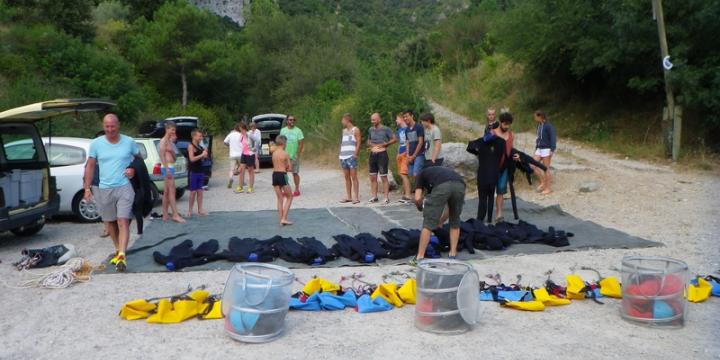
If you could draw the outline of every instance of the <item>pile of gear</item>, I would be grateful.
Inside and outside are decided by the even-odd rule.
[[[149,323],[164,324],[179,323],[194,317],[202,320],[222,318],[221,306],[221,299],[216,295],[212,295],[202,286],[195,290],[191,287],[181,294],[165,297],[159,297],[147,299],[136,299],[124,304],[119,313],[120,318],[127,320],[137,320],[144,319]]]
[[[277,236],[264,240],[234,237],[230,238],[227,250],[220,251],[218,240],[213,239],[203,242],[195,248],[192,240],[185,240],[172,248],[167,255],[156,251],[152,254],[155,262],[166,267],[170,271],[200,265],[219,260],[226,260],[232,262],[271,262],[278,258],[291,263],[301,263],[309,265],[321,265],[341,257],[361,263],[372,263],[380,259],[403,259],[416,255],[420,236],[420,230],[395,228],[382,232],[382,239],[368,233],[363,233],[353,236],[343,234],[332,236],[336,243],[329,248],[315,237],[292,238]],[[568,239],[574,235],[552,227],[546,232],[529,223],[521,221],[517,224],[502,222],[490,226],[473,219],[461,223],[460,249],[465,249],[473,255],[476,249],[489,250],[502,250],[515,243],[527,243],[544,244],[557,247],[570,245]],[[435,234],[426,252],[426,258],[438,258],[441,251],[449,250],[449,233],[447,227],[434,230]]]
[[[349,277],[342,277],[340,283],[350,279],[354,282],[352,286],[344,288],[338,283],[334,283],[322,278],[314,278],[306,283],[301,291],[293,295],[290,301],[290,310],[315,311],[326,310],[331,311],[351,308],[360,313],[367,313],[387,311],[397,307],[401,307],[406,304],[415,304],[416,296],[416,284],[415,279],[408,277],[400,288],[396,282],[385,282],[377,285],[362,281],[362,274],[354,274]]]

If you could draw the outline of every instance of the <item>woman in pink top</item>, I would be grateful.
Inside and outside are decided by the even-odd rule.
[[[249,181],[247,193],[253,193],[254,189],[255,165],[255,146],[253,137],[249,134],[246,123],[240,123],[240,140],[242,152],[239,170],[239,179],[240,183],[235,193],[244,193],[244,178],[245,170],[247,169]]]

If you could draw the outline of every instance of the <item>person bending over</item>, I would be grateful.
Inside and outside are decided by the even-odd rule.
[[[279,221],[281,225],[292,225],[293,223],[288,220],[288,215],[293,198],[293,194],[288,183],[287,176],[288,172],[293,172],[290,156],[285,150],[287,138],[283,135],[279,135],[275,140],[275,147],[272,153],[273,172],[272,177],[272,184],[276,194]]]
[[[460,232],[460,218],[463,207],[466,187],[463,178],[456,172],[446,167],[434,166],[423,169],[416,180],[415,201],[417,207],[423,214],[423,223],[417,255],[414,260],[415,263],[423,259],[433,230],[441,226],[444,211],[447,207],[450,229],[450,247],[449,258],[453,260],[456,256]]]

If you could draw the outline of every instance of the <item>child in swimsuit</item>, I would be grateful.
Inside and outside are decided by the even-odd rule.
[[[292,171],[292,167],[288,153],[284,150],[287,139],[281,135],[275,139],[275,146],[272,152],[272,161],[273,165],[272,184],[276,194],[279,221],[281,225],[292,225],[293,223],[288,220],[288,214],[293,199],[293,195],[287,180],[287,173]]]

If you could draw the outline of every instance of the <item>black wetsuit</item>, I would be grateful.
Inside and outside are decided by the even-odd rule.
[[[487,215],[487,221],[491,223],[495,197],[495,188],[497,184],[499,173],[499,166],[505,147],[505,140],[490,134],[469,142],[466,150],[470,153],[476,155],[478,159],[477,182],[478,194],[479,198],[478,203],[477,219],[482,221]]]

